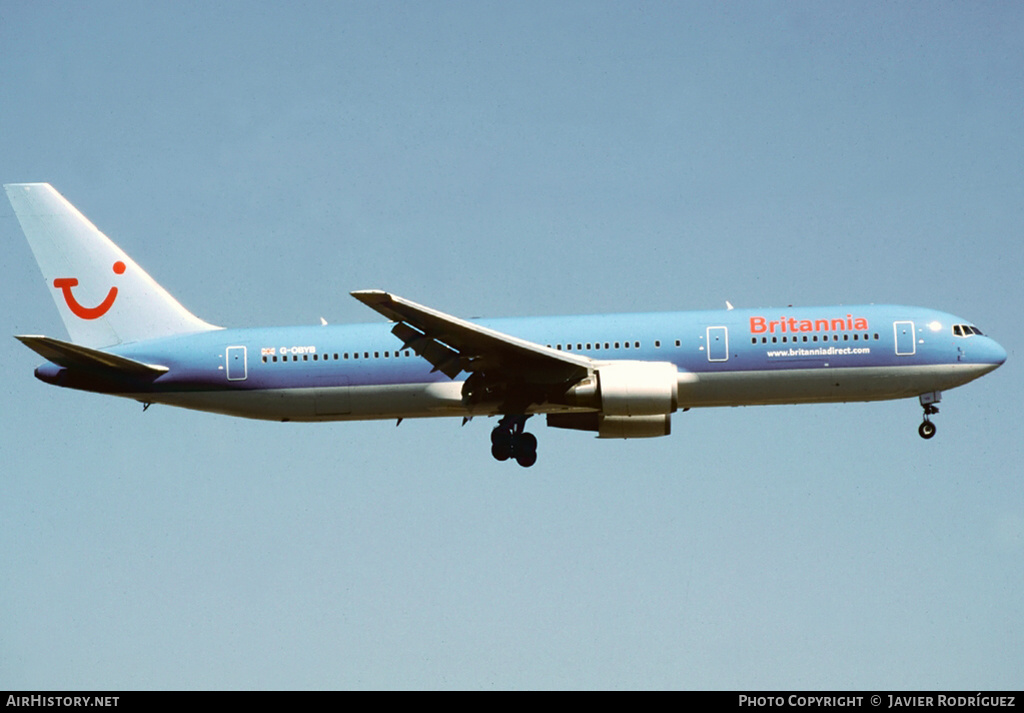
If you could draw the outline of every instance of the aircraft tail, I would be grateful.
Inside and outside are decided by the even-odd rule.
[[[51,186],[45,183],[9,184],[4,187],[71,338],[75,344],[96,348],[147,339],[219,329],[192,314],[185,308]]]

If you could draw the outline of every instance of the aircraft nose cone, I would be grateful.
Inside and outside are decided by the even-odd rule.
[[[990,340],[991,343],[990,348],[990,354],[989,356],[993,364],[997,366],[1001,365],[1007,360],[1007,352],[1003,347],[994,340]]]
[[[987,367],[986,371],[991,371],[1002,365],[1007,360],[1007,352],[1000,344],[993,339],[988,337],[983,337],[972,347],[968,353],[971,361]]]

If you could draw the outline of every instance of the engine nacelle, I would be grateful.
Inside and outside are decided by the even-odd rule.
[[[601,404],[600,410],[606,416],[642,416],[671,414],[678,408],[678,370],[674,364],[665,362],[619,361],[600,366],[597,370]]]
[[[575,384],[564,396],[565,405],[591,408],[608,416],[636,416],[670,414],[678,408],[678,370],[674,364],[666,362],[617,361],[606,363],[598,367],[595,374]]]
[[[641,416],[605,416],[596,412],[586,413],[547,414],[547,426],[552,427],[597,432],[597,438],[649,438],[671,435],[671,418],[670,414]]]
[[[548,425],[554,427],[596,431],[599,438],[637,438],[662,436],[670,434],[670,414],[677,410],[679,374],[676,365],[667,362],[615,361],[598,366],[594,377],[589,377],[576,384],[566,395],[567,405],[594,409],[595,413],[555,414],[548,415]]]

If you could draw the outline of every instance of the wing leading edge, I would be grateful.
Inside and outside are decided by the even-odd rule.
[[[391,331],[406,347],[431,363],[434,371],[439,371],[453,379],[464,371],[470,374],[462,393],[468,403],[485,400],[498,400],[506,402],[510,411],[520,410],[530,403],[540,403],[592,374],[595,367],[593,360],[584,356],[561,351],[503,333],[432,309],[381,290],[352,291],[351,295],[396,324]]]

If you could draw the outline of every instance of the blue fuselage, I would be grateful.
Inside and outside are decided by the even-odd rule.
[[[1005,349],[958,317],[933,310],[911,307],[873,305],[828,307],[492,319],[474,323],[554,349],[588,357],[598,363],[617,360],[669,362],[679,370],[679,407],[880,400],[907,397],[954,388],[993,370],[1006,359]],[[336,420],[499,413],[499,404],[464,405],[460,390],[466,374],[450,379],[396,339],[387,323],[360,325],[227,329],[124,344],[107,351],[135,360],[167,366],[167,372],[155,379],[120,378],[113,382],[74,375],[51,363],[40,366],[36,375],[50,383],[228,414],[279,420]],[[534,403],[529,412],[566,411],[566,403]]]

